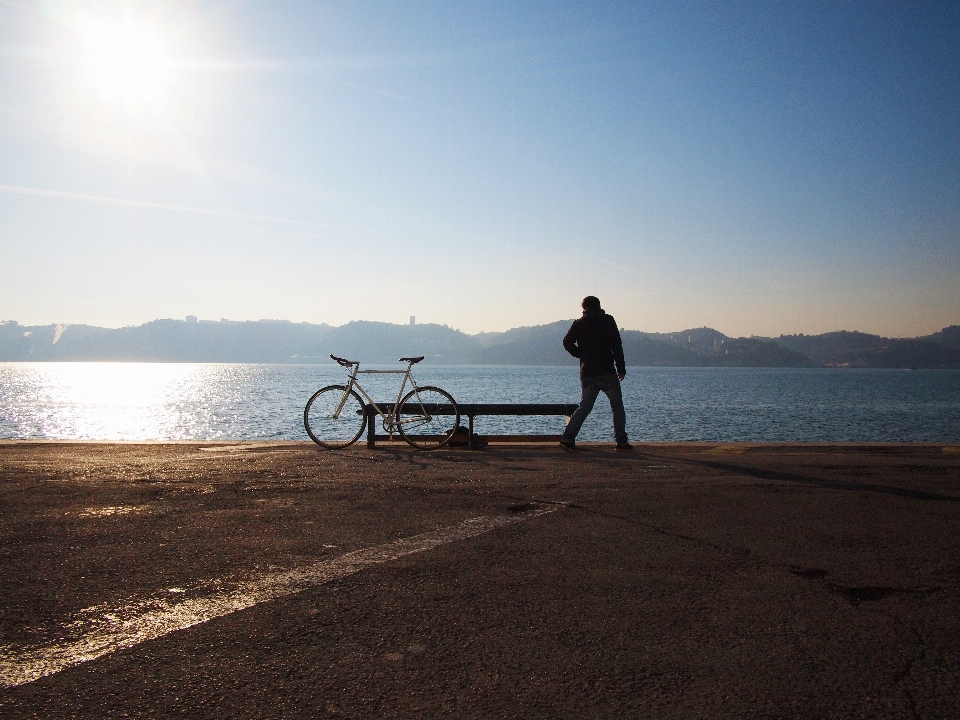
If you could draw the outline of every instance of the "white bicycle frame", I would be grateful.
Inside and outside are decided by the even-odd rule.
[[[398,415],[399,407],[408,379],[414,391],[419,389],[411,373],[411,369],[415,363],[408,361],[408,367],[404,370],[360,370],[360,363],[355,363],[343,396],[333,416],[334,421],[338,418],[351,391],[356,387],[369,404],[383,420],[385,430],[392,435],[402,422]],[[403,374],[404,377],[391,412],[387,413],[381,410],[377,404],[357,381],[356,376],[360,374]],[[422,421],[422,417],[412,418],[408,422]],[[430,420],[429,413],[426,419]],[[370,423],[374,418],[370,417]]]

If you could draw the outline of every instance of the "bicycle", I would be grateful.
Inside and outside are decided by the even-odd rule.
[[[396,432],[409,444],[420,449],[434,449],[446,445],[452,438],[460,420],[459,410],[452,396],[441,388],[417,385],[411,373],[411,368],[425,357],[400,358],[399,361],[408,363],[406,370],[360,370],[360,364],[331,354],[331,358],[344,368],[353,368],[346,385],[332,385],[319,389],[309,400],[304,411],[304,426],[311,439],[325,449],[339,449],[351,446],[362,434],[369,417],[357,389],[382,420],[383,427],[392,439]],[[395,403],[383,410],[377,405],[357,381],[358,374],[404,374]],[[408,380],[413,387],[403,396]],[[371,413],[368,421],[375,422]]]

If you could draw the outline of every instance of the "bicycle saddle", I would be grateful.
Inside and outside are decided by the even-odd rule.
[[[330,354],[330,357],[336,361],[339,364],[344,367],[349,367],[360,364],[356,361],[352,361],[341,358]]]
[[[420,356],[415,358],[409,357],[403,357],[399,359],[399,361],[406,362],[410,362],[411,364],[415,364],[423,360],[425,356]]]

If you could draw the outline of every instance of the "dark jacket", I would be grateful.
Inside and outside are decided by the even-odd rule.
[[[594,377],[602,375],[625,374],[625,363],[621,337],[615,319],[598,308],[585,311],[580,319],[575,320],[563,340],[563,346],[571,355],[580,359],[580,377]]]

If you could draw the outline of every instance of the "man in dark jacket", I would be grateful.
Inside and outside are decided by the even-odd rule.
[[[618,451],[630,451],[633,447],[629,444],[626,429],[626,419],[620,384],[626,374],[625,363],[621,337],[615,319],[602,310],[599,299],[590,295],[582,300],[583,316],[574,322],[563,340],[564,348],[572,355],[580,359],[580,374],[582,390],[582,400],[571,418],[561,438],[560,446],[569,451],[575,450],[575,439],[583,423],[593,407],[599,392],[604,392],[609,399],[613,414],[614,432]]]

